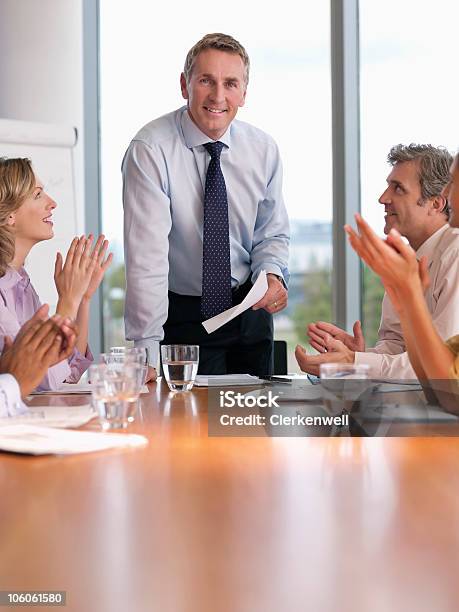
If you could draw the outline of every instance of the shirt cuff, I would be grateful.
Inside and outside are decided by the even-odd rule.
[[[263,266],[256,272],[252,274],[252,282],[254,283],[258,277],[261,271],[264,270],[268,274],[273,274],[277,276],[281,281],[286,289],[288,289],[287,280],[283,274],[281,268],[275,264],[268,264]]]
[[[148,352],[148,365],[153,368],[158,369],[159,352],[159,342],[152,340],[135,340],[133,346],[141,348],[146,348]]]
[[[361,352],[355,352],[355,359],[354,361],[355,365],[368,365],[370,368],[369,377],[375,379],[383,378],[381,372],[382,366],[382,355],[377,353]]]
[[[3,374],[0,378],[0,386],[5,402],[3,406],[0,406],[0,412],[1,416],[14,416],[27,411],[26,407],[21,400],[20,388],[15,377],[10,374]],[[6,407],[6,414],[3,413]]]

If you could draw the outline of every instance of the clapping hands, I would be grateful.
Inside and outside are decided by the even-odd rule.
[[[0,358],[0,372],[13,374],[20,388],[22,397],[27,396],[41,381],[50,367],[63,360],[68,358],[74,349],[78,331],[73,322],[58,315],[48,318],[48,305],[44,304],[29,321],[25,323],[18,333],[14,341],[10,337],[5,337],[3,352]]]
[[[58,252],[56,257],[54,278],[59,298],[57,309],[58,314],[75,319],[82,299],[90,299],[100,285],[105,272],[112,260],[112,253],[105,258],[108,242],[102,234],[92,248],[93,237],[90,233],[89,237],[83,236],[74,238],[69,249],[64,263],[62,255]]]
[[[378,237],[365,220],[357,213],[356,218],[359,233],[355,232],[350,226],[345,226],[351,246],[362,259],[380,278],[396,310],[401,313],[403,309],[406,295],[425,291],[429,284],[429,279],[427,261],[424,256],[419,262],[416,257],[416,252],[407,244],[403,240],[400,234],[395,229],[391,230],[385,241]]]

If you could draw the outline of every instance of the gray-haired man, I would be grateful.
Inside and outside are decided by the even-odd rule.
[[[426,257],[431,281],[425,296],[432,318],[440,336],[446,339],[456,334],[459,329],[459,230],[449,227],[447,222],[449,214],[448,203],[443,191],[449,180],[449,170],[452,160],[451,155],[444,149],[431,146],[431,145],[395,145],[387,156],[392,169],[387,179],[387,187],[379,199],[385,210],[385,234],[394,228],[407,238],[412,248],[416,250],[418,259]],[[297,360],[302,370],[317,375],[321,363],[334,362],[369,364],[371,378],[416,379],[407,355],[399,318],[386,293],[382,305],[382,316],[377,342],[374,348],[366,348],[360,321],[355,322],[352,336],[333,324],[322,322],[311,323],[308,327],[309,342],[321,355],[307,355],[302,347],[296,349]]]
[[[127,338],[149,351],[150,377],[154,377],[160,340],[170,344],[192,344],[200,346],[199,372],[206,375],[245,372],[259,375],[272,373],[272,314],[285,309],[289,234],[288,220],[282,196],[282,168],[278,149],[271,137],[251,125],[235,120],[238,109],[244,105],[249,75],[249,59],[243,47],[232,37],[219,33],[207,35],[189,51],[180,81],[182,95],[188,105],[145,125],[131,142],[123,161],[126,271],[127,287],[125,320]],[[202,325],[203,321],[241,302],[263,269],[267,272],[268,290],[255,306],[208,336]]]

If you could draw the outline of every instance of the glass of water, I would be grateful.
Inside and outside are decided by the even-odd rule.
[[[350,413],[353,405],[371,385],[369,378],[369,366],[365,364],[357,364],[327,363],[320,365],[320,379],[323,395],[324,405],[328,412],[334,415],[340,414],[344,411]]]
[[[121,370],[126,364],[137,364],[141,368],[142,376],[142,385],[144,385],[147,377],[148,370],[146,348],[128,348],[123,351],[115,351],[114,348],[120,348],[116,347],[110,349],[110,353],[100,353],[100,362],[106,364],[110,365]]]
[[[134,419],[137,408],[139,395],[142,385],[142,366],[135,363],[125,363],[121,368],[119,364],[99,364],[91,366],[89,374],[91,382],[93,405],[99,416],[99,420],[104,430],[126,428]]]
[[[117,347],[110,347],[108,354],[121,357],[124,356],[131,356],[137,360],[143,365],[147,365],[147,351],[145,347],[128,347],[121,346]]]
[[[193,386],[198,369],[199,357],[199,346],[195,345],[163,345],[161,348],[162,365],[165,379],[171,391],[178,392],[191,390]]]
[[[113,354],[122,354],[129,350],[129,347],[123,346],[113,346],[115,347],[110,347],[109,352]]]
[[[127,354],[132,356],[142,365],[147,365],[147,349],[144,347],[134,347],[128,349]]]

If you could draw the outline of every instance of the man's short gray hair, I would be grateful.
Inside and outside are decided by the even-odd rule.
[[[249,56],[243,46],[236,40],[232,37],[228,35],[220,33],[212,33],[206,35],[191,48],[186,57],[184,68],[184,73],[187,84],[189,82],[196,57],[203,51],[207,49],[214,49],[230,53],[239,55],[243,62],[245,70],[244,77],[246,88],[248,84],[250,64]]]
[[[408,145],[398,144],[391,149],[388,155],[388,162],[393,166],[398,163],[413,161],[419,162],[418,166],[422,200],[425,201],[440,195],[443,189],[449,181],[450,176],[449,171],[453,158],[446,148],[442,147],[435,147],[429,144],[426,145],[413,143]],[[443,211],[449,219],[450,212],[447,205]]]

